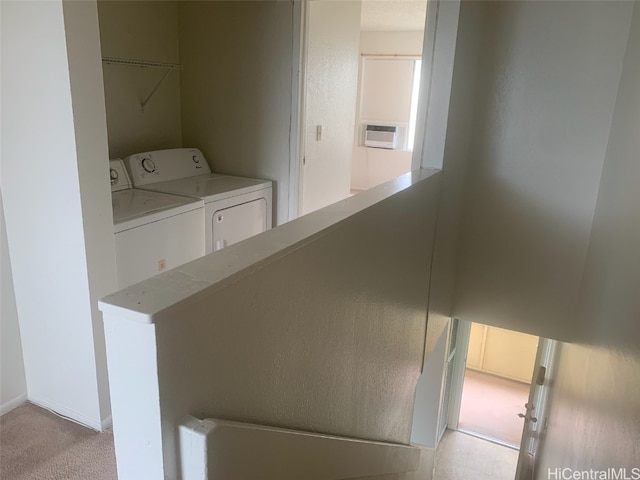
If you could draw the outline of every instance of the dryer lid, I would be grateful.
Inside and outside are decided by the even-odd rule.
[[[266,180],[256,179],[215,174],[208,174],[149,185],[145,186],[146,189],[165,192],[180,195],[202,198],[206,203],[245,194],[261,190],[272,188],[272,181]]]

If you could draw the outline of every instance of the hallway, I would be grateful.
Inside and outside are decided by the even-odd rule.
[[[470,435],[455,431],[447,430],[444,435],[436,451],[434,480],[514,480],[518,455],[517,450],[477,438]]]

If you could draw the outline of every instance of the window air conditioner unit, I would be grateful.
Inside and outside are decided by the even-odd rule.
[[[393,126],[375,125],[367,124],[365,131],[365,140],[364,142],[365,146],[370,147],[392,149],[396,148],[396,143],[398,131],[398,126]]]

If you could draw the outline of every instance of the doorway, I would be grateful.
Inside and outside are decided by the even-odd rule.
[[[471,450],[474,454],[492,448],[488,444],[505,449],[500,455],[503,460],[508,456],[507,450],[515,453],[518,461],[509,460],[510,475],[505,476],[505,463],[500,478],[519,479],[527,478],[534,461],[538,445],[546,424],[547,398],[553,377],[553,369],[557,342],[553,340],[495,327],[458,320],[457,333],[452,351],[461,352],[452,356],[450,393],[443,409],[447,411],[446,421],[449,437],[453,434],[460,441],[475,445]],[[482,463],[482,459],[469,457],[469,464]],[[466,436],[476,440],[465,440]]]
[[[401,10],[396,1],[352,1],[315,0],[304,2],[303,45],[301,59],[302,68],[300,123],[300,164],[296,173],[298,184],[296,212],[306,214],[343,199],[354,193],[391,179],[411,170],[413,159],[412,146],[417,114],[417,100],[427,4],[426,0],[407,2]],[[365,129],[369,125],[396,128],[395,141],[390,148],[367,148],[364,144]],[[378,86],[384,88],[390,78],[407,86],[400,96],[392,85],[387,85],[386,94],[380,95]],[[362,103],[364,89],[378,101]],[[393,108],[399,96],[408,99],[400,108]],[[388,106],[385,116],[380,114],[380,108]],[[368,81],[364,82],[363,72],[369,71]]]
[[[519,449],[522,434],[523,422],[520,416],[528,399],[534,369],[539,338],[532,335],[476,323],[472,323],[470,332],[458,425],[459,430]]]

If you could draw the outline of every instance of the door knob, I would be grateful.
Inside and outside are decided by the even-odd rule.
[[[526,423],[527,422],[530,421],[534,423],[536,423],[538,419],[536,417],[530,416],[527,412],[527,414],[520,413],[519,412],[518,417],[524,419]]]

